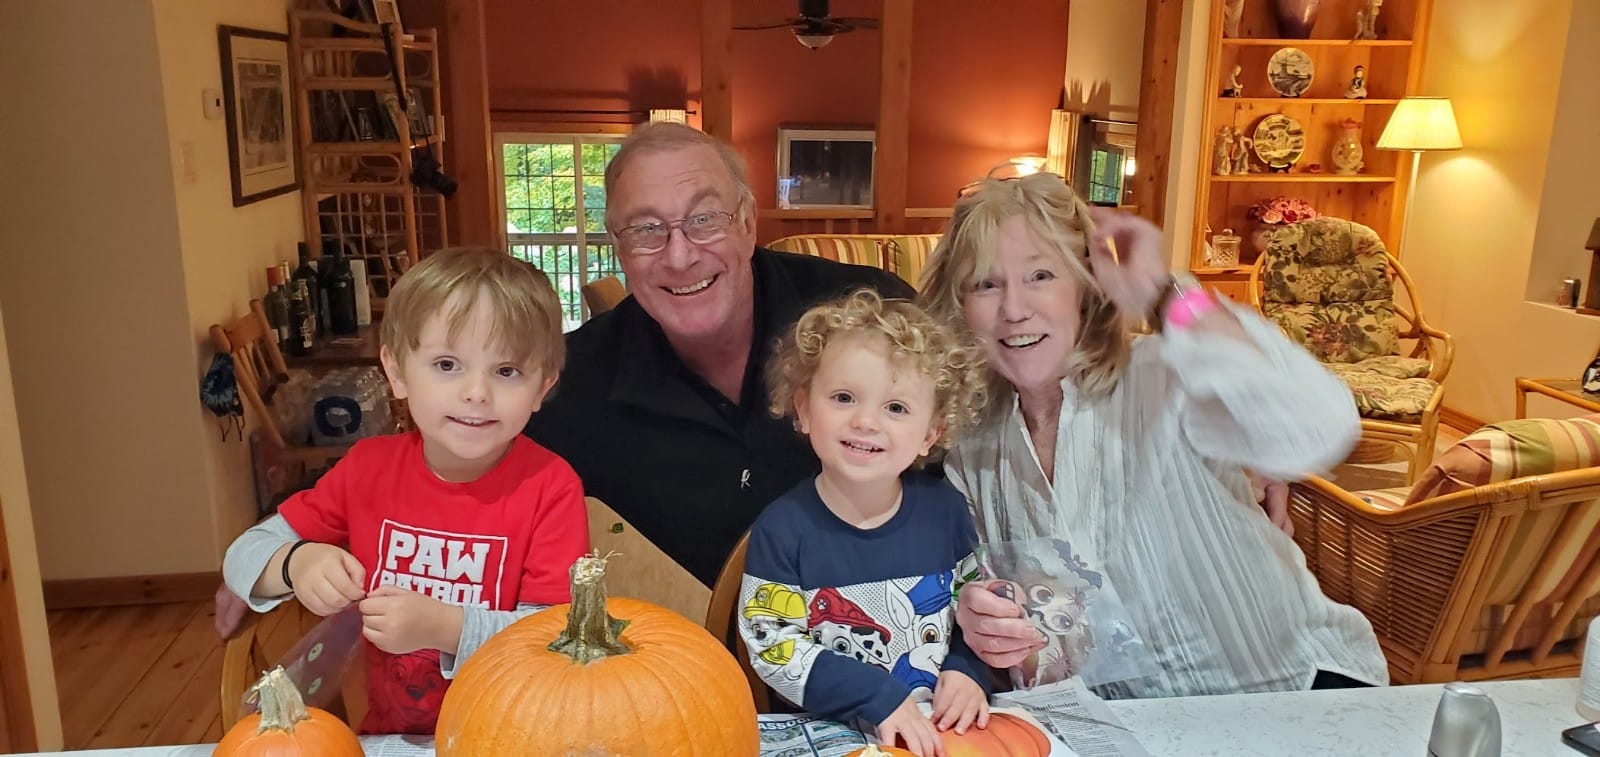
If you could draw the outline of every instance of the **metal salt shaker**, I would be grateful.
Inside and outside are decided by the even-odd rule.
[[[1501,757],[1501,725],[1498,710],[1492,699],[1479,687],[1460,682],[1446,684],[1436,712],[1428,747],[1429,757]]]

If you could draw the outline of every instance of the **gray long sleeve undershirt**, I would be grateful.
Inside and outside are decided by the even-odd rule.
[[[301,537],[281,515],[274,515],[249,529],[229,546],[223,562],[223,578],[230,591],[244,600],[252,611],[260,613],[268,612],[289,598],[292,594],[275,597],[260,597],[252,595],[252,589],[275,553],[283,546],[298,541]],[[453,679],[460,665],[491,637],[516,621],[548,606],[524,603],[509,611],[496,611],[463,606],[462,630],[455,655],[441,650],[440,664],[443,678]]]

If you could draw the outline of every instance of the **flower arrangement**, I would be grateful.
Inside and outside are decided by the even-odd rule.
[[[1278,196],[1258,202],[1250,207],[1247,212],[1248,219],[1270,225],[1287,224],[1319,217],[1320,213],[1303,199]]]

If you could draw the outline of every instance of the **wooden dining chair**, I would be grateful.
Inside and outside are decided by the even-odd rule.
[[[706,614],[704,626],[712,635],[727,646],[746,675],[758,713],[768,713],[772,711],[768,687],[753,669],[747,647],[738,631],[736,618],[738,597],[743,576],[748,540],[748,532],[739,541],[725,562],[714,585]]]

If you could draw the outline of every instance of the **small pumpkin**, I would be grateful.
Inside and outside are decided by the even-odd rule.
[[[214,757],[363,757],[364,752],[356,736],[345,723],[326,711],[306,706],[300,694],[280,666],[268,672],[250,690],[258,697],[260,711],[238,721],[224,736],[212,753]]]
[[[1047,738],[1033,725],[1021,719],[1000,713],[992,713],[986,728],[969,727],[964,735],[952,729],[940,733],[948,757],[1047,757],[1052,752]]]
[[[1047,736],[1033,723],[1008,713],[991,713],[990,722],[990,728],[998,720],[1013,724],[1034,744],[1040,757],[1046,757],[1052,752],[1052,746]]]
[[[632,598],[607,599],[604,583],[605,559],[594,555],[580,558],[571,568],[572,604],[553,607],[526,617],[493,636],[466,661],[444,698],[436,729],[436,747],[439,757],[499,757],[503,755],[673,755],[677,757],[758,757],[760,744],[753,698],[745,674],[727,649],[701,626],[659,606]]]
[[[917,757],[914,753],[906,749],[894,746],[869,745],[864,748],[850,753],[847,757]]]

